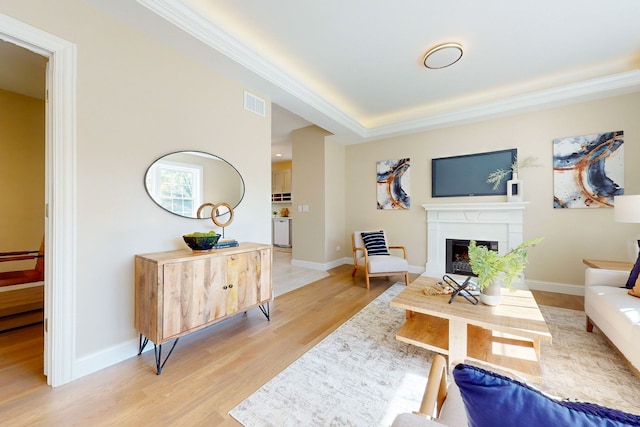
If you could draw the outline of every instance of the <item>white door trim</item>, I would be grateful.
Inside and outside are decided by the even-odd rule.
[[[76,329],[75,325],[76,309],[75,295],[76,283],[76,94],[76,45],[6,15],[0,14],[0,38],[48,58],[47,77],[48,101],[46,105],[45,179],[45,200],[46,204],[45,223],[45,324],[46,328],[44,352],[45,370],[48,384],[54,387],[70,382],[74,379]]]

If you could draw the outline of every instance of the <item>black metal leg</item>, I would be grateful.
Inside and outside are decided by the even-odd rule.
[[[176,346],[179,339],[178,337],[174,342],[169,352],[162,362],[162,344],[156,346],[154,343],[154,349],[155,357],[156,361],[157,375],[160,375],[165,364],[171,355]]]
[[[265,316],[266,317],[268,321],[270,321],[269,304],[269,302],[266,302],[268,303],[259,306],[259,308]]]
[[[139,350],[138,355],[142,355],[141,354],[148,343],[148,338],[144,337],[144,340],[142,334],[140,334],[139,339]]]

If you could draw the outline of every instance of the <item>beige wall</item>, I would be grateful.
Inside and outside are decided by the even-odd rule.
[[[292,157],[295,163],[295,167],[292,171],[292,182],[296,184],[292,191],[292,213],[293,259],[321,264],[325,263],[325,244],[326,234],[325,225],[326,206],[325,193],[326,189],[325,176],[325,138],[330,133],[316,126],[311,126],[292,131]],[[309,207],[308,212],[300,212],[296,209],[298,205],[305,205]]]
[[[133,327],[133,255],[185,247],[179,236],[196,228],[213,227],[212,221],[183,219],[162,210],[149,199],[143,187],[143,175],[150,163],[164,154],[184,149],[200,150],[220,156],[235,166],[245,179],[246,193],[226,234],[242,241],[271,242],[270,201],[270,110],[265,118],[243,110],[242,99],[245,88],[94,9],[82,0],[0,0],[0,12],[77,44],[77,227],[76,357],[80,362],[117,349],[125,354],[135,348],[137,334]],[[313,126],[294,132],[293,205],[309,204],[310,212],[300,214],[294,208],[294,258],[320,263],[330,262],[339,239],[333,231],[340,229],[340,217],[328,218],[344,202],[343,256],[349,256],[350,230],[385,226],[393,242],[407,245],[412,266],[424,267],[426,256],[426,222],[421,204],[430,202],[430,158],[516,147],[521,156],[536,155],[544,166],[523,171],[525,198],[532,203],[525,215],[525,237],[545,236],[544,244],[532,251],[528,279],[582,284],[581,257],[624,258],[624,239],[637,233],[637,226],[614,223],[612,209],[554,210],[552,206],[551,140],[558,137],[621,129],[625,131],[626,185],[628,194],[640,193],[638,170],[632,166],[639,157],[638,148],[640,94],[636,94],[346,147],[343,159],[339,146],[325,146],[326,132]],[[410,157],[412,209],[405,211],[377,211],[374,185],[376,160]],[[346,189],[341,197],[339,163],[344,162]],[[451,201],[470,201],[461,197]]]
[[[333,142],[331,136],[325,139],[325,163],[324,167],[325,173],[325,207],[326,211],[325,224],[325,254],[324,259],[325,263],[330,263],[341,258],[344,246],[343,239],[345,231],[345,220],[346,216],[345,203],[346,192],[345,185],[345,148],[343,145]]]
[[[134,254],[185,248],[180,236],[195,229],[214,228],[212,221],[180,218],[161,209],[149,199],[143,185],[143,177],[148,166],[161,155],[184,149],[199,150],[220,156],[235,166],[245,180],[246,194],[225,234],[243,241],[270,243],[270,110],[262,117],[243,109],[243,87],[196,62],[103,14],[81,0],[39,1],[0,0],[0,12],[77,44],[77,239],[76,350],[78,364],[111,352],[128,353],[135,349],[137,334],[133,327],[134,307]]]
[[[0,200],[4,200],[0,205],[0,252],[13,251],[38,250],[44,231],[45,171],[45,134],[44,101],[0,89]],[[0,271],[11,271],[34,268],[35,262],[31,260],[0,263]]]
[[[625,131],[625,194],[640,194],[640,169],[636,167],[640,154],[640,123],[636,117],[640,107],[640,94],[635,93],[536,112],[382,140],[364,144],[348,146],[346,150],[347,209],[345,243],[351,230],[382,227],[387,228],[392,242],[407,245],[410,265],[424,268],[426,261],[426,214],[421,204],[430,203],[488,201],[505,201],[505,196],[446,198],[431,198],[431,158],[513,148],[517,148],[520,158],[536,156],[542,167],[522,169],[519,175],[524,182],[524,199],[530,203],[524,214],[524,233],[526,239],[543,235],[544,241],[530,252],[530,263],[526,271],[527,280],[565,284],[582,284],[584,272],[582,258],[627,259],[626,242],[640,231],[637,225],[616,223],[613,219],[613,209],[553,209],[552,139],[562,137],[620,130]],[[376,210],[375,175],[377,160],[411,158],[411,209],[406,211]]]

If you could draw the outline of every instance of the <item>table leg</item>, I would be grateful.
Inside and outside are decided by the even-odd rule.
[[[463,362],[467,357],[467,322],[461,319],[449,319],[449,341],[448,345],[449,357],[449,364],[452,369],[455,363]]]
[[[540,344],[540,340],[536,338],[535,338],[531,341],[533,341],[533,346],[536,356],[538,363],[541,359]]]

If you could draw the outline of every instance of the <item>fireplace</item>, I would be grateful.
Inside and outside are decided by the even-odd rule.
[[[451,239],[446,239],[446,247],[445,272],[451,274],[457,274],[477,277],[472,271],[469,261],[468,248],[471,240]],[[477,246],[486,246],[489,250],[498,251],[498,241],[476,241]]]
[[[523,213],[528,202],[496,202],[492,203],[457,203],[427,204],[423,205],[427,215],[427,261],[424,276],[440,278],[445,274],[452,274],[469,275],[469,273],[449,273],[449,268],[447,260],[447,240],[458,240],[466,242],[473,240],[477,242],[488,242],[487,246],[491,249],[493,245],[502,254],[517,246],[523,242]],[[469,268],[463,266],[458,269]]]

